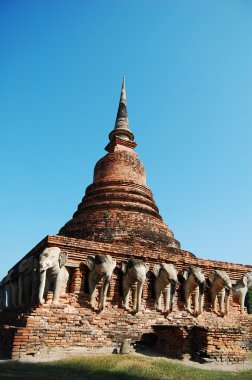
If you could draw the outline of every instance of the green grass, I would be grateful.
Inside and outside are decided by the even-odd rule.
[[[47,363],[25,363],[9,362],[0,364],[0,379],[3,380],[60,380],[119,380],[161,380],[165,379],[188,380],[196,379],[203,380],[230,380],[234,379],[239,380],[241,379],[252,380],[252,370],[239,372],[235,372],[213,371],[198,369],[179,364],[172,363],[164,360],[130,355],[124,356],[116,355],[79,357]]]
[[[251,350],[248,354],[248,359],[251,363],[252,361],[252,352]]]

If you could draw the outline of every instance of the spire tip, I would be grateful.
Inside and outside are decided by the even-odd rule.
[[[133,141],[134,137],[134,136],[130,130],[129,127],[128,117],[127,112],[126,99],[125,78],[125,76],[123,76],[122,88],[121,91],[119,104],[114,130],[110,133],[109,137],[111,141],[114,135],[115,135],[123,139],[129,140]]]

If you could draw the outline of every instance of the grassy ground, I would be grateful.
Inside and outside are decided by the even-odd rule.
[[[248,354],[248,359],[251,363],[252,361],[252,352],[251,350]]]
[[[190,380],[194,379],[201,380],[230,380],[234,379],[239,380],[241,379],[252,380],[252,370],[240,372],[233,372],[213,371],[198,369],[179,364],[172,363],[164,360],[141,357],[130,355],[125,356],[117,355],[106,355],[108,356],[86,357],[79,357],[47,363],[26,363],[8,362],[0,364],[0,379],[4,380],[86,380],[153,380],[171,379],[182,380]]]

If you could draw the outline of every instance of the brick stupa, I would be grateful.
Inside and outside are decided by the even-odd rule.
[[[95,167],[93,183],[86,189],[86,193],[72,219],[63,226],[58,235],[48,235],[9,270],[6,276],[0,283],[0,356],[12,358],[63,356],[91,353],[113,353],[125,339],[138,346],[146,344],[168,356],[183,358],[190,356],[193,360],[240,362],[245,360],[247,350],[252,348],[252,315],[242,314],[239,304],[234,299],[231,291],[229,315],[224,317],[219,313],[214,313],[206,291],[202,295],[204,299],[204,311],[199,315],[186,311],[183,295],[183,271],[192,266],[202,268],[206,278],[217,269],[225,271],[233,283],[252,270],[252,266],[198,258],[187,250],[182,250],[172,231],[163,221],[150,191],[146,185],[145,170],[134,149],[136,145],[133,134],[129,127],[126,104],[125,83],[123,82],[119,106],[114,129],[109,135],[109,144],[105,147],[108,153],[98,161]],[[103,310],[98,310],[102,281],[98,274],[98,280],[94,303],[90,303],[90,295],[87,284],[91,272],[87,264],[91,257],[108,259],[107,254],[117,263],[110,279],[107,297],[107,303]],[[43,281],[43,271],[38,264],[41,260],[41,252],[55,247],[63,256],[57,257],[55,267],[47,269],[48,278],[53,271],[63,269],[70,277],[59,294],[59,303],[51,303],[56,288],[51,284],[43,294],[46,303],[39,302],[39,289]],[[168,313],[163,310],[164,302],[158,309],[154,294],[156,279],[154,274],[156,265],[173,264],[178,272],[179,281],[175,283],[173,308]],[[134,307],[133,296],[136,284],[132,286],[127,311],[122,299],[123,264],[140,261],[149,270],[142,289],[141,306],[138,310]],[[28,296],[34,293],[35,297],[30,297],[26,303],[17,299],[20,277],[25,285]],[[27,261],[33,262],[30,273],[20,272],[20,267]],[[163,295],[168,291],[166,287],[163,291]]]
[[[146,185],[146,176],[144,167],[134,149],[138,145],[134,141],[134,136],[129,127],[126,100],[125,80],[123,80],[119,106],[114,129],[109,135],[110,142],[105,149],[108,153],[98,161],[95,167],[93,184],[87,187],[84,197],[72,219],[60,230],[59,234],[64,236],[123,245],[131,245],[135,243],[143,245],[161,244],[165,247],[180,248],[180,243],[174,239],[174,234],[164,222],[154,201],[151,190]]]

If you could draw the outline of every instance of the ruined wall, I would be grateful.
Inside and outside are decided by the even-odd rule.
[[[88,298],[86,294],[80,295],[72,293],[61,299],[61,304],[57,306],[52,306],[48,303],[38,307],[26,313],[21,313],[17,311],[6,311],[6,320],[19,321],[18,325],[0,325],[0,336],[3,343],[2,352],[6,357],[17,358],[29,356],[46,356],[54,354],[65,355],[70,355],[99,352],[112,353],[124,339],[128,339],[133,343],[145,341],[149,344],[153,342],[153,325],[173,328],[172,333],[168,330],[165,336],[164,330],[154,330],[162,339],[154,348],[163,352],[168,356],[180,358],[188,356],[196,360],[204,359],[233,362],[244,361],[252,339],[252,315],[242,315],[238,312],[232,312],[229,317],[222,318],[217,316],[213,313],[205,312],[197,318],[185,312],[174,312],[167,317],[163,313],[152,310],[146,310],[136,314],[125,310],[115,305],[101,312],[93,310],[88,304]],[[52,293],[47,296],[47,302],[51,301]]]
[[[69,253],[67,266],[70,273],[70,280],[66,295],[62,295],[59,306],[51,306],[52,292],[48,293],[46,304],[32,309],[21,309],[5,310],[0,313],[0,337],[2,342],[1,353],[13,358],[22,357],[28,355],[49,354],[55,352],[71,354],[108,349],[110,353],[123,339],[130,338],[132,342],[137,342],[146,334],[152,334],[152,325],[185,326],[197,326],[203,328],[210,328],[212,339],[216,341],[220,330],[233,328],[237,330],[243,326],[245,332],[239,345],[248,348],[251,343],[251,336],[252,316],[240,314],[239,305],[233,301],[231,293],[231,306],[230,315],[223,318],[211,312],[209,302],[205,294],[205,312],[197,318],[184,310],[184,304],[181,298],[181,286],[177,286],[173,312],[168,315],[155,311],[155,301],[153,291],[154,278],[150,276],[145,283],[143,291],[143,304],[144,310],[136,314],[132,309],[128,311],[122,309],[121,276],[119,268],[120,260],[132,256],[144,259],[150,263],[150,270],[155,263],[166,262],[173,263],[179,271],[190,265],[198,265],[203,269],[206,275],[213,269],[220,269],[225,270],[233,281],[239,279],[244,273],[252,271],[252,267],[224,262],[198,259],[188,252],[173,248],[169,248],[165,252],[157,245],[148,249],[140,246],[131,248],[102,243],[98,243],[59,236],[48,236],[26,255],[38,255],[45,247],[56,246]],[[99,253],[109,254],[117,260],[117,267],[114,271],[110,285],[107,300],[107,307],[104,311],[99,312],[91,307],[87,288],[87,270],[84,264],[87,255]],[[223,349],[225,348],[227,339],[223,337]],[[241,354],[239,358],[245,358]]]
[[[251,338],[252,334],[251,333],[252,319],[249,317],[243,316],[239,326],[234,319],[233,325],[221,327],[211,325],[203,327],[201,326],[167,326],[163,325],[153,326],[156,338],[155,347],[156,350],[170,357],[181,359],[188,357],[197,361],[204,362],[210,362],[214,361],[221,362],[237,363],[246,361],[246,351],[248,348],[245,344],[245,339]],[[248,323],[250,327],[249,331],[242,326],[244,323]]]

